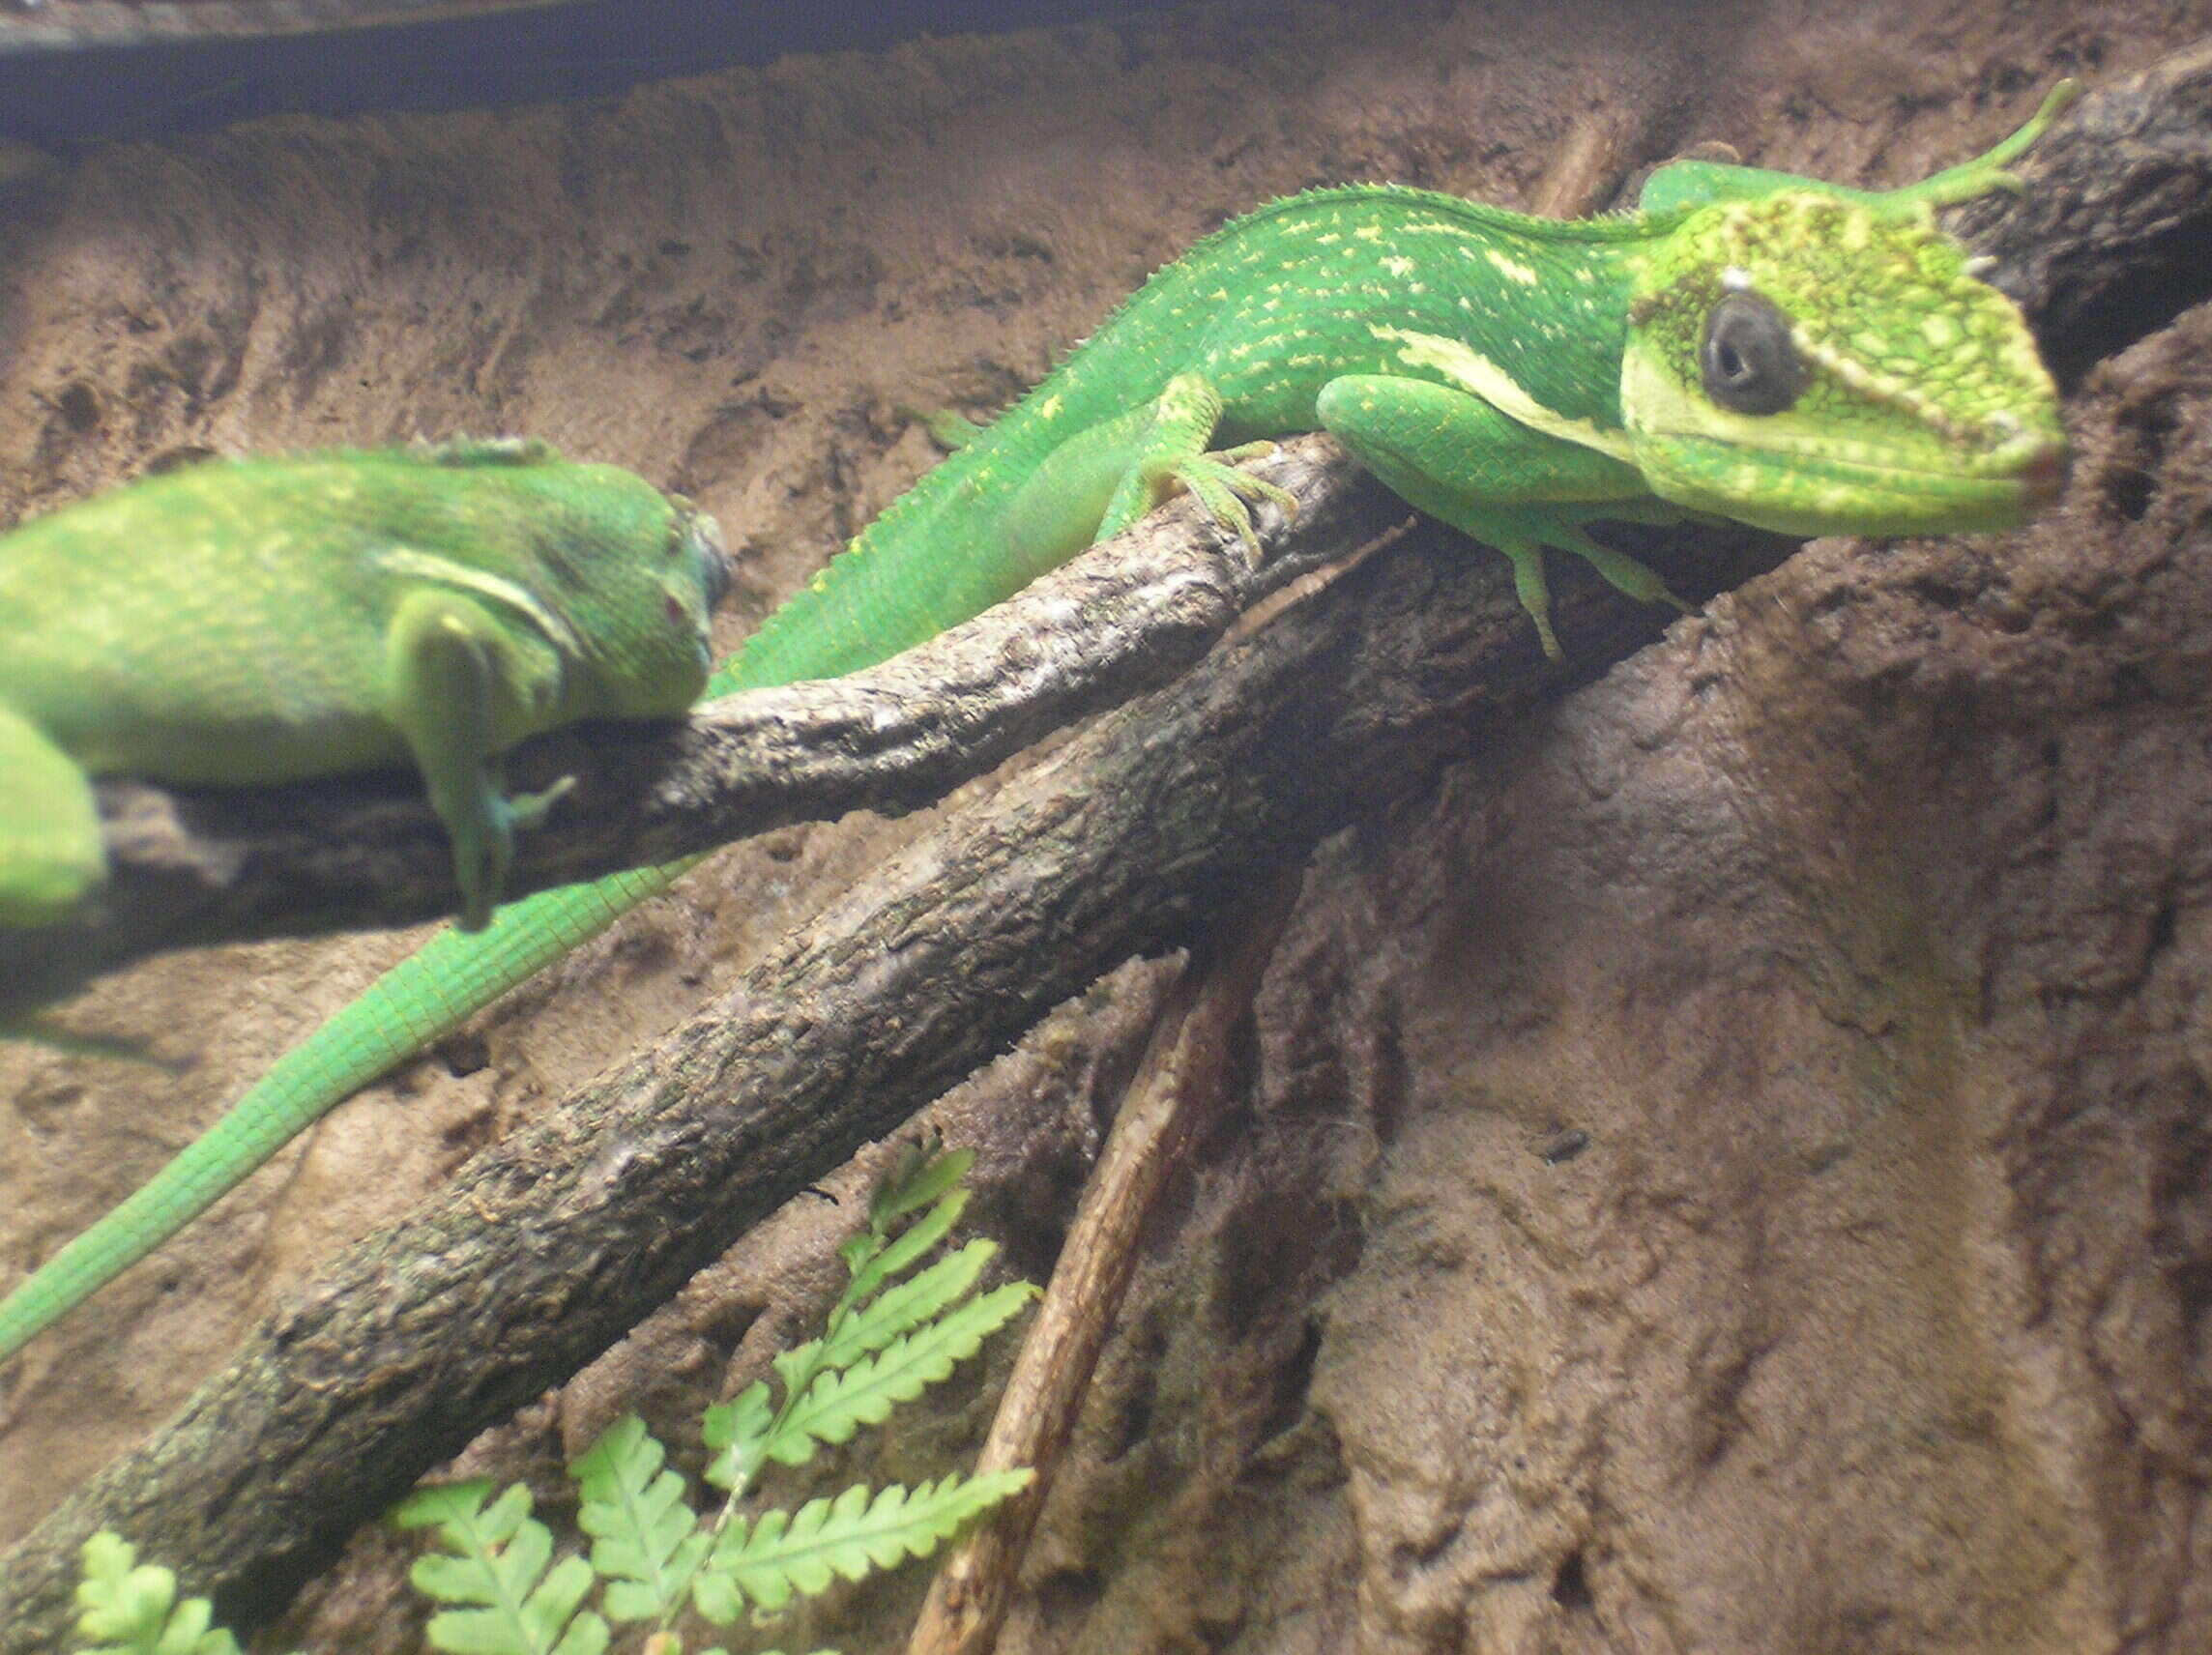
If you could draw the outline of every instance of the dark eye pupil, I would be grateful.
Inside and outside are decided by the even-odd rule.
[[[1720,407],[1748,415],[1769,415],[1790,408],[1803,390],[1804,373],[1786,320],[1774,304],[1755,294],[1735,292],[1725,295],[1708,314],[1701,355],[1702,377],[1706,394]]]

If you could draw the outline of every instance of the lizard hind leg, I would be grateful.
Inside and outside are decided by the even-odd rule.
[[[1237,534],[1254,564],[1261,554],[1247,501],[1270,500],[1289,512],[1296,501],[1281,487],[1236,469],[1236,462],[1272,451],[1274,444],[1260,441],[1211,454],[1204,450],[1221,415],[1221,397],[1202,376],[1186,373],[1172,380],[1157,398],[1070,435],[1050,452],[1013,496],[999,519],[1009,564],[1026,583],[1088,545],[1126,530],[1180,487],[1195,495],[1218,523]]]
[[[1183,373],[1172,378],[1144,415],[1130,461],[1105,509],[1096,537],[1102,539],[1128,528],[1180,486],[1195,496],[1218,524],[1238,536],[1249,563],[1256,567],[1262,556],[1248,503],[1270,501],[1287,513],[1295,512],[1296,501],[1285,488],[1237,469],[1237,462],[1272,452],[1274,445],[1264,440],[1210,454],[1205,449],[1221,418],[1224,403],[1218,390],[1201,374]]]
[[[58,921],[105,876],[105,859],[100,822],[88,778],[80,767],[29,720],[0,705],[0,924],[27,926]]]

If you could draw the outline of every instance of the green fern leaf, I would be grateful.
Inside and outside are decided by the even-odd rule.
[[[703,1440],[717,1453],[703,1473],[709,1482],[728,1491],[749,1481],[765,1459],[762,1449],[775,1422],[770,1385],[758,1379],[729,1403],[707,1408],[702,1420]]]
[[[785,1403],[778,1415],[787,1414],[793,1399],[802,1396],[827,1368],[822,1358],[826,1343],[822,1340],[809,1340],[772,1357],[771,1365],[782,1384]]]
[[[833,1335],[839,1317],[875,1293],[884,1282],[904,1271],[946,1236],[964,1211],[971,1195],[965,1188],[955,1188],[943,1195],[934,1205],[895,1237],[887,1238],[884,1233],[873,1229],[848,1240],[839,1251],[853,1278],[830,1321]]]
[[[715,1626],[727,1626],[736,1620],[744,1605],[734,1579],[710,1563],[693,1581],[692,1602],[701,1616]]]
[[[951,1185],[973,1162],[972,1151],[914,1163],[902,1176],[885,1180],[872,1199],[868,1231],[850,1238],[838,1249],[853,1278],[830,1315],[826,1335],[778,1354],[771,1363],[783,1386],[784,1406],[771,1410],[770,1389],[757,1383],[730,1405],[707,1410],[706,1441],[718,1452],[704,1473],[712,1484],[733,1492],[747,1488],[766,1457],[764,1449],[771,1436],[786,1441],[786,1454],[810,1452],[791,1443],[780,1424],[829,1368],[846,1366],[865,1352],[877,1350],[959,1297],[996,1249],[979,1241],[898,1290],[864,1311],[857,1307],[943,1238],[965,1207],[969,1192]],[[932,1208],[896,1239],[888,1237],[886,1226],[926,1200]]]
[[[812,1499],[795,1515],[771,1510],[749,1528],[741,1521],[729,1524],[717,1539],[713,1560],[700,1579],[725,1582],[739,1601],[751,1601],[758,1612],[776,1613],[795,1594],[817,1595],[838,1576],[857,1582],[873,1571],[892,1568],[910,1556],[925,1556],[968,1521],[1028,1484],[1034,1473],[1025,1468],[962,1479],[956,1473],[910,1491],[894,1483],[872,1495],[859,1485],[830,1499]],[[709,1606],[695,1597],[704,1614]]]
[[[608,1624],[594,1611],[576,1612],[595,1581],[591,1565],[582,1557],[569,1557],[547,1572],[553,1542],[545,1526],[530,1518],[531,1496],[522,1485],[511,1485],[487,1509],[488,1478],[420,1490],[394,1509],[390,1518],[399,1528],[435,1527],[448,1552],[426,1553],[410,1567],[410,1582],[437,1603],[467,1606],[439,1611],[427,1624],[430,1644],[452,1655],[600,1655],[610,1641]]]
[[[569,1468],[581,1491],[580,1528],[593,1539],[591,1566],[607,1583],[604,1599],[605,1613],[616,1623],[671,1618],[685,1599],[690,1580],[711,1545],[687,1500],[683,1475],[664,1466],[665,1449],[634,1412],[619,1420]]]
[[[929,1385],[946,1378],[957,1363],[975,1353],[983,1339],[1013,1317],[1038,1292],[1033,1284],[1014,1281],[953,1309],[934,1322],[895,1340],[876,1355],[846,1370],[822,1372],[797,1405],[785,1412],[762,1449],[768,1457],[794,1466],[810,1459],[817,1442],[843,1443],[860,1425],[880,1423],[897,1404],[915,1399]]]
[[[963,1179],[975,1162],[975,1150],[966,1149],[931,1155],[918,1144],[881,1180],[871,1195],[868,1226],[881,1234],[905,1214],[929,1205]]]
[[[96,1640],[79,1646],[79,1655],[238,1655],[238,1644],[226,1630],[211,1629],[212,1606],[204,1597],[176,1602],[177,1583],[174,1572],[155,1564],[136,1565],[134,1549],[114,1532],[102,1530],[86,1541],[80,1551],[81,1578],[74,1596],[81,1612],[75,1629],[79,1637]]]
[[[836,1328],[824,1342],[823,1366],[834,1368],[847,1367],[865,1354],[880,1350],[901,1334],[939,1314],[967,1294],[997,1249],[996,1243],[978,1238],[905,1282],[893,1286]]]

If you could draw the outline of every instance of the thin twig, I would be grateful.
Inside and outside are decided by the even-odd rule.
[[[1140,1236],[1189,1146],[1222,1105],[1235,1028],[1244,1018],[1295,903],[1303,873],[1294,866],[1277,869],[1222,918],[1229,951],[1194,957],[1160,1010],[1150,1042],[1084,1193],[1034,1323],[1027,1336],[975,1466],[976,1473],[1028,1466],[1037,1473],[1027,1489],[995,1508],[939,1570],[908,1647],[908,1655],[989,1655],[1011,1598],[1018,1567],[1135,1266]]]

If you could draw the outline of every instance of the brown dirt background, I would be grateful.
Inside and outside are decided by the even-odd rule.
[[[1156,1235],[1027,1569],[1009,1651],[2196,1651],[2212,1645],[2211,829],[2208,740],[2212,316],[2196,311],[2088,376],[2069,407],[2080,450],[2069,503],[2029,534],[1884,548],[1818,542],[1437,787],[1325,846],[1260,1002],[1236,1120],[1208,1144]],[[902,408],[1003,404],[1183,243],[1266,197],[1320,182],[1383,178],[1524,203],[1573,133],[1603,129],[1629,163],[1717,136],[1763,163],[1870,184],[1914,179],[2009,131],[2058,73],[2112,77],[2206,30],[2206,5],[1321,5],[1202,6],[1119,23],[782,61],[569,107],[257,123],[167,143],[114,146],[0,202],[0,522],[78,499],[171,453],[525,431],[689,491],[718,516],[744,565],[722,642],[733,643],[932,458]],[[306,1263],[396,1213],[470,1150],[657,1031],[917,824],[860,819],[742,845],[426,1059],[347,1105],[197,1227],[25,1355],[0,1391],[0,1541],[166,1414]],[[114,1203],[415,936],[178,955],[122,974],[71,1011],[187,1063],[180,1075],[0,1052],[0,1271],[11,1277]],[[471,1467],[541,1477],[628,1406],[677,1443],[833,1292],[837,1208],[801,1202],[574,1384],[471,1450]],[[1045,1271],[1163,972],[1147,965],[1101,985],[938,1111],[947,1136],[982,1149],[980,1220],[1027,1273]],[[286,1629],[320,1648],[414,1648],[392,1541],[370,1533]],[[930,1475],[972,1443],[989,1398],[971,1379],[937,1411],[819,1474]],[[840,1597],[788,1646],[896,1647],[919,1587],[901,1581]]]

